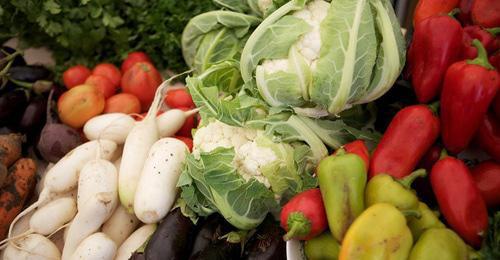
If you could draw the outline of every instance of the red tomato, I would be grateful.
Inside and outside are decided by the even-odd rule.
[[[183,125],[176,134],[176,136],[182,136],[191,138],[192,136],[192,132],[191,134],[192,129],[196,127],[195,115],[191,115],[190,117],[187,117]],[[191,108],[182,107],[181,108],[177,108],[187,112]]]
[[[68,68],[63,74],[63,82],[65,86],[69,89],[76,86],[83,84],[87,78],[91,75],[91,70],[86,67],[82,65],[78,65]]]
[[[191,96],[187,90],[187,89],[183,88],[180,88],[176,89],[168,90],[164,101],[170,108],[182,108],[180,107],[189,108],[194,108],[195,106]]]
[[[135,64],[135,63],[140,62],[147,62],[152,63],[150,59],[146,53],[138,51],[134,52],[129,53],[123,62],[121,66],[121,71],[123,74]]]
[[[156,90],[162,82],[162,78],[160,74],[152,64],[145,62],[137,62],[130,69],[126,71],[122,78],[122,88],[123,92],[133,94],[139,99],[141,103],[142,111],[147,111],[149,108],[154,98]]]
[[[193,140],[191,138],[182,136],[174,136],[174,138],[179,139],[179,140],[184,142],[187,146],[188,147],[190,152],[192,152],[193,146]]]
[[[96,87],[104,96],[106,99],[110,97],[115,93],[116,89],[109,79],[103,76],[99,75],[90,75],[85,82],[85,84],[91,85]]]
[[[105,100],[103,95],[94,86],[88,85],[79,85],[67,91],[59,97],[57,105],[58,115],[62,122],[74,128],[80,128],[90,119],[95,116],[101,114],[105,105]]]
[[[121,93],[110,97],[106,100],[106,104],[104,109],[104,113],[110,113],[119,112],[127,114],[137,114],[141,112],[141,107],[139,99],[135,96],[131,94],[125,93]]]
[[[93,75],[100,75],[106,77],[110,80],[113,85],[117,87],[120,86],[121,74],[120,70],[114,65],[110,63],[103,63],[99,64],[95,67],[94,68],[92,72]]]

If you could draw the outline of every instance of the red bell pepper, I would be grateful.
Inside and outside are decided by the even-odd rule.
[[[485,161],[472,168],[472,175],[480,192],[488,207],[493,207],[500,206],[500,164],[496,163],[492,161]]]
[[[282,209],[280,216],[281,227],[288,232],[284,237],[285,240],[293,239],[308,240],[322,233],[328,226],[326,214],[321,193],[319,188],[318,188],[305,191],[294,196]]]
[[[489,57],[489,61],[492,66],[493,66],[498,70],[496,71],[500,71],[500,51],[498,51]]]
[[[448,13],[458,6],[460,0],[419,0],[415,9],[413,19],[413,24],[416,25],[421,21],[427,18],[435,15],[446,14]]]
[[[449,225],[469,244],[477,248],[481,245],[482,236],[488,227],[488,214],[486,205],[476,184],[467,166],[460,160],[453,157],[446,156],[445,158],[439,160],[432,169],[430,176],[431,184],[441,212]]]
[[[500,121],[500,91],[499,91],[496,96],[492,103],[492,108],[497,120]],[[500,56],[499,57],[500,59]]]
[[[468,25],[472,24],[471,17],[471,11],[474,0],[461,0],[459,4],[459,12],[457,15],[458,19],[460,20],[463,25]]]
[[[369,166],[370,156],[367,148],[364,141],[362,140],[356,140],[354,141],[344,145],[333,153],[333,155],[336,155],[338,151],[342,149],[347,153],[352,153],[357,155],[361,157],[365,163],[366,168],[368,171]]]
[[[500,27],[500,1],[496,0],[474,0],[471,10],[471,17],[474,24],[479,25],[486,28]]]
[[[462,47],[463,30],[458,21],[446,15],[430,17],[416,24],[412,42],[409,49],[408,56],[408,67],[412,84],[416,94],[417,98],[420,103],[427,103],[434,99],[440,92],[444,76],[448,67],[453,63],[459,60],[462,55],[461,51]]]
[[[439,135],[439,120],[428,106],[424,105],[412,105],[404,108],[398,112],[392,120],[374,152],[371,158],[369,176],[370,178],[378,174],[386,173],[396,178],[402,178],[410,174],[423,156],[436,140]]]
[[[489,113],[489,114],[485,116],[480,125],[476,135],[477,141],[480,147],[490,155],[494,159],[500,163],[500,122],[493,115]]]
[[[461,61],[453,64],[447,71],[441,96],[441,107],[440,114],[441,118],[442,138],[445,148],[453,153],[458,153],[462,151],[466,148],[473,137],[486,113],[488,108],[493,100],[500,85],[500,78],[498,72],[488,63],[485,50],[477,38],[472,42],[478,49],[478,57],[473,60]]]
[[[488,53],[495,50],[494,42],[495,44],[495,36],[489,32],[476,25],[471,26],[467,26],[464,28],[463,41],[463,59],[473,59],[477,57],[477,49],[472,45],[472,41],[475,39],[479,40],[485,48]]]

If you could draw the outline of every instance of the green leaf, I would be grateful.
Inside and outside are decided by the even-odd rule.
[[[53,0],[46,0],[44,3],[44,9],[50,12],[50,14],[59,14],[61,11],[61,6]]]
[[[105,12],[103,16],[102,21],[104,25],[113,28],[115,28],[124,23],[123,19],[118,16],[113,16],[106,12]]]

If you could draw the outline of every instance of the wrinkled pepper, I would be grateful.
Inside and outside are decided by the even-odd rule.
[[[432,188],[436,196],[440,210],[450,227],[454,230],[470,245],[477,248],[481,245],[482,236],[488,227],[488,214],[486,205],[476,184],[467,166],[459,159],[449,156],[444,156],[444,158],[439,160],[434,166],[431,172],[430,177]]]
[[[378,203],[388,203],[396,207],[401,210],[417,210],[419,201],[415,191],[411,190],[411,185],[414,180],[419,177],[425,177],[427,172],[423,169],[420,169],[401,179],[397,180],[392,176],[385,174],[379,174],[370,179],[366,186],[365,195],[365,201],[366,207],[368,207]]]
[[[472,175],[479,190],[488,207],[493,207],[500,206],[500,164],[492,161],[485,161],[472,168]]]
[[[413,35],[413,39],[409,48],[408,57],[408,67],[412,84],[418,100],[421,103],[428,103],[438,96],[441,90],[443,81],[447,68],[462,57],[462,46],[463,30],[458,21],[446,15],[430,17],[415,25],[415,30]]]
[[[436,228],[445,227],[445,225],[439,220],[438,215],[434,212],[423,202],[418,202],[418,210],[420,213],[420,217],[416,217],[410,216],[408,218],[408,226],[412,233],[414,240],[417,240],[425,230],[432,228]]]
[[[472,59],[476,58],[478,53],[476,48],[472,45],[472,41],[477,38],[482,44],[488,53],[495,52],[495,36],[486,30],[477,25],[473,25],[464,27],[462,53],[463,51],[463,59]]]
[[[365,143],[363,140],[355,140],[355,141],[348,143],[344,145],[333,153],[333,155],[336,155],[339,151],[343,151],[346,153],[352,153],[357,155],[361,157],[365,163],[365,165],[368,171],[370,156],[370,155]]]
[[[403,178],[412,172],[415,168],[417,164],[426,152],[433,144],[439,135],[439,120],[428,106],[424,105],[412,105],[404,108],[398,112],[392,120],[380,141],[373,154],[370,163],[370,178],[378,174],[384,173],[392,176],[396,178]]]
[[[432,259],[447,260],[468,260],[468,250],[466,245],[462,239],[457,234],[451,230],[446,228],[432,228],[425,231],[418,240],[410,253],[409,260],[428,260]]]
[[[342,241],[346,231],[351,224],[361,213],[364,209],[364,193],[367,177],[365,163],[358,155],[338,153],[336,156],[329,156],[321,160],[318,166],[317,173],[321,192],[331,233],[338,241]]]
[[[367,208],[354,222],[347,232],[341,246],[339,257],[340,260],[363,260],[367,259],[374,260],[382,259],[399,260],[406,260],[410,252],[413,242],[412,236],[410,230],[407,226],[405,217],[395,206],[385,203],[380,203]]]
[[[500,25],[500,1],[496,0],[474,0],[471,10],[471,17],[474,24],[479,25],[486,28],[499,27]]]
[[[476,135],[477,142],[481,148],[489,154],[492,158],[498,162],[500,162],[500,122],[493,114],[489,113],[482,120],[477,132]]]
[[[415,8],[413,19],[413,24],[416,25],[420,22],[429,17],[442,14],[446,14],[450,12],[459,5],[459,0],[419,0]]]
[[[475,39],[473,43],[478,50],[478,57],[473,60],[462,61],[455,63],[447,70],[441,96],[441,107],[440,111],[442,140],[446,149],[455,154],[461,152],[467,147],[477,130],[497,92],[500,85],[500,78],[498,72],[489,64],[486,56],[486,52],[479,40]]]
[[[334,260],[338,259],[338,255],[340,250],[340,246],[336,239],[329,232],[325,232],[320,235],[310,240],[307,240],[304,245],[304,250],[307,260]]]

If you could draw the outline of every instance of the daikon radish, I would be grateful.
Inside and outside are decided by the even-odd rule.
[[[75,148],[58,161],[46,174],[44,181],[44,187],[39,196],[38,200],[20,213],[12,222],[9,229],[8,237],[12,237],[12,227],[14,226],[18,219],[42,205],[53,199],[57,194],[64,193],[70,191],[76,187],[78,182],[78,176],[80,171],[87,162],[96,158],[99,156],[104,159],[109,159],[117,147],[115,142],[107,140],[96,140],[94,141],[90,141]]]
[[[66,197],[54,200],[36,210],[31,217],[29,221],[29,229],[24,232],[20,234],[4,240],[0,242],[2,244],[9,241],[16,240],[20,238],[25,237],[30,234],[35,233],[47,236],[55,232],[67,223],[72,220],[75,215],[77,210],[76,205],[75,199],[71,197]]]
[[[176,132],[177,132],[181,129],[187,118],[197,113],[200,109],[195,109],[187,111],[184,111],[180,109],[170,109],[157,117],[157,121],[159,133],[160,137],[169,137],[174,136]]]
[[[120,167],[121,161],[121,157],[117,159],[113,162],[113,163],[116,169],[118,170]]]
[[[90,235],[96,232],[107,219],[111,216],[114,207],[117,202],[117,196],[116,191],[112,193],[100,193],[89,199],[82,208],[76,215],[69,227],[65,240],[62,256],[62,260],[70,259],[78,246],[82,241]]]
[[[95,159],[87,162],[81,171],[78,182],[78,189],[77,202],[78,210],[81,211],[83,207],[89,199],[100,193],[117,192],[118,182],[118,176],[117,171],[115,167],[111,162],[101,159]]]
[[[124,207],[119,204],[112,216],[106,221],[102,227],[102,232],[104,233],[115,242],[117,246],[120,246],[130,235],[135,229],[139,223],[139,221],[135,215],[128,213]]]
[[[156,224],[149,224],[143,226],[138,229],[127,238],[119,248],[116,255],[115,260],[128,260],[133,253],[146,242],[156,229]]]
[[[3,256],[3,260],[58,260],[61,258],[61,254],[59,250],[54,243],[47,238],[41,235],[37,234],[30,234],[18,240],[9,243],[4,252]]]
[[[163,91],[174,77],[173,77],[165,81],[157,88],[155,96],[146,116],[142,121],[138,122],[130,132],[125,141],[119,172],[119,195],[121,204],[126,208],[129,213],[132,213],[134,208],[133,204],[138,181],[146,159],[150,148],[159,138],[159,133],[156,118],[157,113],[162,104],[163,96]]]
[[[77,248],[70,259],[79,260],[112,260],[116,253],[117,247],[113,240],[103,233],[99,232],[100,233],[95,233],[84,239]]]
[[[174,138],[167,137],[159,140],[151,147],[147,158],[137,187],[134,205],[134,211],[137,217],[143,222],[149,224],[159,222],[170,210],[174,202],[177,195],[177,190],[176,185],[178,181],[188,149],[184,142]]]
[[[123,144],[126,138],[134,126],[136,121],[130,116],[126,114],[122,113],[110,113],[108,114],[104,114],[94,117],[84,124],[83,131],[87,139],[91,140],[102,139],[110,140],[115,142],[118,144]]]

